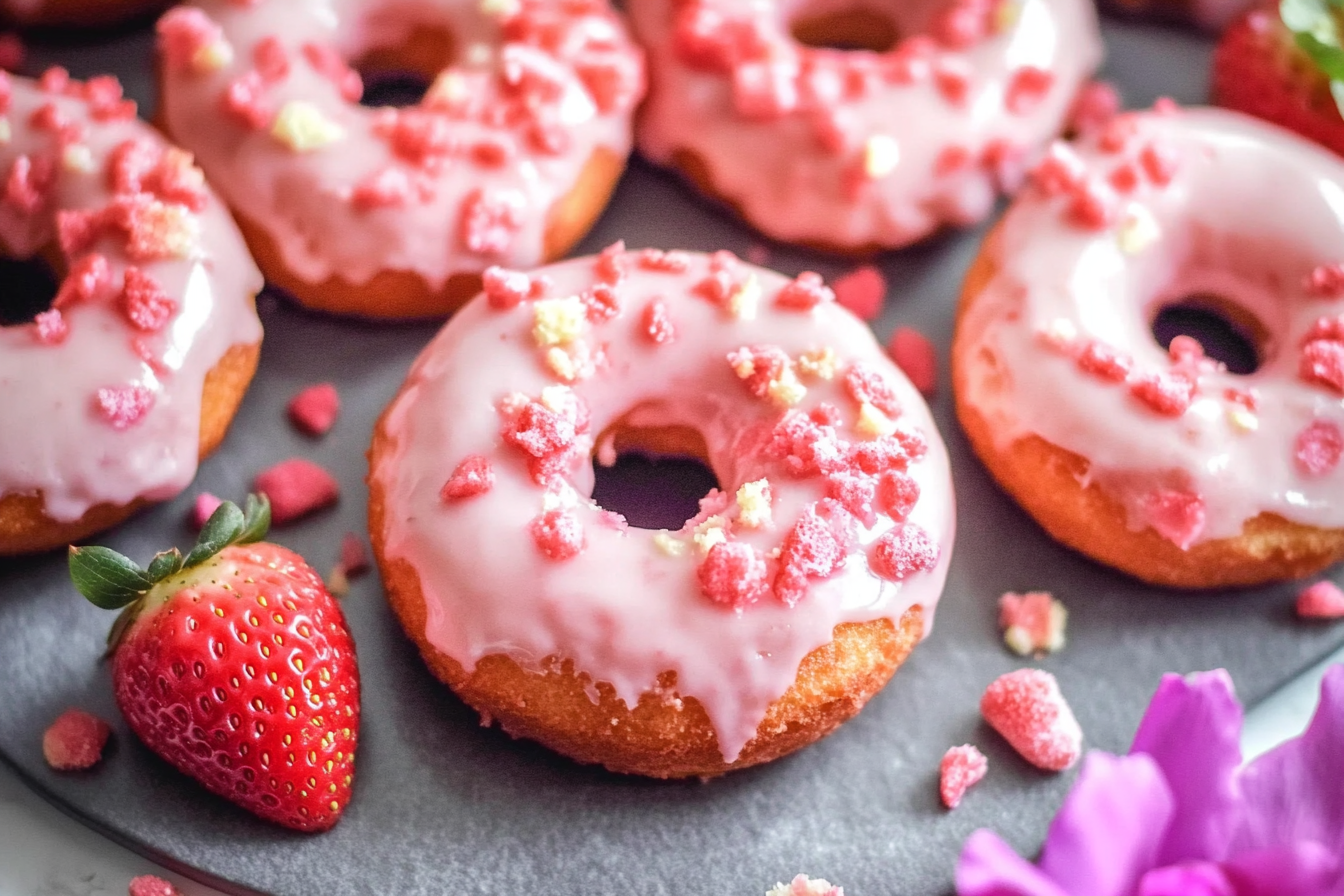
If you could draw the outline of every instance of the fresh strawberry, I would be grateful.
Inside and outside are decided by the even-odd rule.
[[[1329,0],[1284,0],[1278,8],[1255,9],[1235,21],[1225,32],[1215,53],[1212,92],[1215,103],[1269,120],[1344,155],[1344,119],[1340,112],[1344,101],[1344,48],[1340,46],[1336,10]]]
[[[268,820],[306,832],[331,828],[349,801],[359,724],[359,685],[354,646],[341,611],[317,575],[295,552],[261,541],[271,520],[268,501],[249,496],[245,512],[225,501],[207,521],[194,548],[184,558],[176,548],[156,555],[146,569],[106,547],[70,548],[70,572],[78,591],[102,609],[124,608],[109,637],[115,698],[131,729],[155,752],[214,792]]]

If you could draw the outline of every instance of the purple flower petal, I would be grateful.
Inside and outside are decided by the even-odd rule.
[[[1150,871],[1141,878],[1135,896],[1239,896],[1237,891],[1222,868],[1215,863],[1200,861],[1162,867]]]
[[[1041,870],[1071,896],[1130,896],[1143,873],[1153,867],[1174,811],[1173,797],[1155,760],[1143,754],[1119,757],[1095,750],[1087,755],[1081,772],[1049,830],[1039,861]]]
[[[1235,883],[1237,896],[1337,896],[1344,892],[1344,867],[1339,856],[1327,847],[1315,842],[1306,841],[1280,847],[1241,855],[1226,863],[1225,869],[1229,878]]]
[[[1307,730],[1300,738],[1285,743],[1252,762],[1242,772],[1240,781],[1246,803],[1244,823],[1234,843],[1235,855],[1314,841],[1336,855],[1344,854],[1344,665],[1337,665],[1328,670],[1323,680],[1320,703]]]
[[[1224,669],[1182,677],[1174,674],[1165,675],[1138,728],[1130,753],[1145,753],[1153,757],[1161,769],[1176,802],[1171,826],[1157,856],[1158,865],[1171,865],[1189,860],[1220,860],[1226,857],[1239,820],[1241,802],[1235,776],[1241,762],[1239,741],[1244,717],[1230,678]]]
[[[1035,866],[1023,859],[1006,843],[990,830],[983,829],[972,832],[962,851],[955,874],[955,884],[958,896],[1069,896]]]

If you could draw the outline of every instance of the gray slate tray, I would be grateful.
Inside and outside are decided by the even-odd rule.
[[[1300,625],[1291,614],[1293,586],[1200,596],[1158,592],[1116,575],[1056,545],[992,485],[957,430],[945,389],[932,404],[952,453],[961,531],[935,633],[861,715],[827,740],[783,761],[709,782],[657,783],[586,768],[488,728],[428,675],[383,602],[376,575],[357,580],[344,603],[357,639],[366,695],[355,798],[340,826],[324,836],[300,836],[266,825],[205,792],[153,756],[119,722],[100,652],[111,618],[80,600],[67,583],[60,554],[0,563],[0,754],[37,790],[73,816],[160,863],[228,891],[282,896],[457,893],[756,894],[800,871],[830,878],[855,896],[946,893],[960,844],[975,827],[992,826],[1022,850],[1035,849],[1072,776],[1039,774],[1010,752],[978,719],[977,700],[987,682],[1022,663],[1001,647],[994,601],[1003,590],[1049,589],[1071,610],[1068,649],[1040,663],[1058,675],[1093,747],[1123,751],[1161,673],[1227,666],[1247,701],[1255,701],[1344,641],[1344,628]],[[364,453],[373,423],[433,326],[372,327],[308,315],[269,295],[262,302],[267,334],[259,375],[222,450],[202,467],[197,487],[240,498],[257,469],[294,454],[307,454],[337,473],[345,488],[339,507],[273,535],[326,568],[344,532],[364,530]],[[623,237],[630,245],[745,250],[757,239],[723,213],[694,199],[678,182],[636,161],[583,252]],[[881,258],[893,290],[876,330],[884,337],[897,323],[919,326],[946,352],[958,283],[982,235],[972,231]],[[1209,46],[1203,37],[1158,28],[1108,21],[1109,70],[1133,107],[1166,93],[1189,103],[1203,98]],[[87,774],[55,775],[42,762],[39,735],[52,718],[69,705],[83,706],[117,723],[106,762]],[[33,65],[59,60],[81,76],[115,69],[148,107],[149,40],[140,30],[86,44],[41,48]],[[284,403],[302,385],[325,379],[338,383],[346,409],[332,434],[319,442],[298,435],[284,422]],[[993,771],[955,813],[942,811],[936,797],[937,764],[946,747],[968,741],[985,749]],[[104,540],[140,559],[190,536],[183,525],[191,494],[144,514]],[[772,265],[791,273],[811,267],[833,277],[849,265],[793,249],[772,247]]]

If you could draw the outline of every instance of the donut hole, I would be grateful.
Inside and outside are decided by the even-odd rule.
[[[860,50],[884,53],[894,48],[900,41],[901,33],[896,23],[890,16],[869,7],[858,5],[838,9],[806,14],[796,17],[790,22],[790,32],[795,40],[808,47],[851,51]]]
[[[645,429],[622,427],[608,430],[599,441],[615,451],[614,463],[594,462],[594,488],[591,496],[603,509],[620,513],[632,528],[677,530],[699,513],[699,501],[712,490],[720,487],[717,477],[705,460],[708,453],[701,433],[689,427],[670,426]]]
[[[0,258],[0,284],[4,285],[0,292],[0,326],[12,326],[30,323],[41,313],[51,308],[59,287],[59,281],[55,271],[41,258],[22,260]]]
[[[1249,375],[1258,370],[1265,360],[1265,348],[1269,341],[1268,331],[1260,320],[1236,303],[1216,295],[1194,294],[1161,306],[1152,320],[1151,331],[1158,344],[1167,349],[1176,336],[1185,335],[1199,342],[1207,356],[1224,364],[1229,372],[1238,375]]]
[[[407,30],[403,39],[391,44],[374,46],[360,53],[351,64],[360,74],[364,82],[364,92],[359,103],[371,107],[402,107],[417,105],[440,73],[456,60],[456,43],[450,30],[442,26],[417,24]]]

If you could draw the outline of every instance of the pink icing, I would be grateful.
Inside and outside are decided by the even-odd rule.
[[[1344,345],[1344,301],[1321,281],[1344,254],[1344,165],[1333,155],[1274,127],[1230,111],[1195,109],[1123,115],[1106,133],[1072,151],[1061,143],[1011,209],[989,248],[998,273],[968,307],[959,329],[959,355],[969,363],[962,399],[984,417],[1001,447],[1032,433],[1089,460],[1088,476],[1126,504],[1133,528],[1149,525],[1182,548],[1205,540],[1237,536],[1246,520],[1265,512],[1317,527],[1344,527],[1344,467],[1337,466],[1333,436],[1344,426],[1344,389],[1308,375],[1312,346]],[[1264,330],[1260,368],[1250,375],[1235,375],[1208,359],[1196,341],[1179,336],[1165,352],[1151,336],[1150,321],[1162,306],[1194,295],[1215,295],[1251,314]],[[1106,223],[1081,222],[1073,212],[1077,194],[1095,189],[1107,211]],[[1115,172],[1135,164],[1144,172],[1121,191],[1105,185]]]
[[[549,3],[533,0],[488,4],[470,0],[438,0],[383,9],[369,0],[263,0],[253,3],[210,0],[170,12],[159,24],[164,62],[162,109],[169,131],[191,149],[232,207],[273,234],[288,269],[314,284],[336,274],[360,284],[384,269],[417,273],[435,289],[456,272],[479,272],[493,262],[526,267],[541,262],[547,212],[571,189],[586,161],[600,147],[624,159],[630,148],[630,112],[643,93],[642,58],[605,2]],[[417,25],[446,26],[455,35],[458,57],[417,107],[373,109],[355,103],[363,87],[346,64],[372,49],[398,46]],[[307,116],[299,139],[315,138],[298,149],[272,134],[297,107]]]
[[[0,76],[0,119],[10,138],[0,142],[0,175],[8,186],[0,200],[0,244],[12,257],[31,258],[59,240],[63,265],[70,269],[52,309],[34,323],[0,327],[0,495],[43,493],[47,515],[62,522],[77,519],[94,504],[167,499],[187,487],[197,468],[201,395],[205,375],[232,346],[258,343],[262,332],[251,300],[263,284],[226,209],[204,188],[188,156],[178,155],[122,101],[116,82],[101,78],[82,86],[57,72],[43,77],[46,91],[30,80]],[[35,193],[8,188],[23,180],[22,171],[45,171]]]
[[[384,552],[418,569],[428,608],[426,637],[469,670],[485,655],[503,653],[532,669],[551,657],[569,658],[595,680],[609,682],[630,706],[668,669],[677,671],[679,692],[704,704],[729,761],[753,735],[768,705],[792,685],[800,660],[844,621],[897,620],[911,605],[921,605],[930,624],[951,556],[954,516],[947,455],[920,396],[889,361],[861,321],[839,307],[814,275],[795,282],[730,257],[644,251],[570,261],[543,269],[531,299],[507,305],[481,297],[458,313],[420,356],[382,424],[393,442],[370,471],[386,498]],[[627,527],[590,501],[594,478],[590,457],[602,433],[620,418],[635,426],[689,425],[702,435],[722,490],[705,498],[700,514],[676,534]],[[548,366],[542,303],[607,293],[603,313],[575,298],[566,303],[581,320],[564,351],[597,357],[589,371],[567,383]],[[655,302],[677,334],[669,341],[650,339],[645,312]],[[865,436],[859,430],[859,396],[891,425]],[[771,389],[771,381],[799,384],[805,392]],[[756,502],[739,488],[755,482]]]
[[[789,34],[789,23],[796,17],[852,8],[852,4],[818,0],[746,5],[719,0],[648,0],[631,6],[632,24],[649,51],[652,90],[640,114],[639,149],[665,165],[679,149],[691,149],[708,163],[717,191],[735,203],[754,226],[780,240],[847,246],[901,246],[922,238],[945,224],[972,224],[988,215],[1000,190],[1016,188],[1025,160],[1062,129],[1075,95],[1102,58],[1102,46],[1091,0],[921,0],[866,5],[890,15],[905,39],[886,54],[801,47]]]

